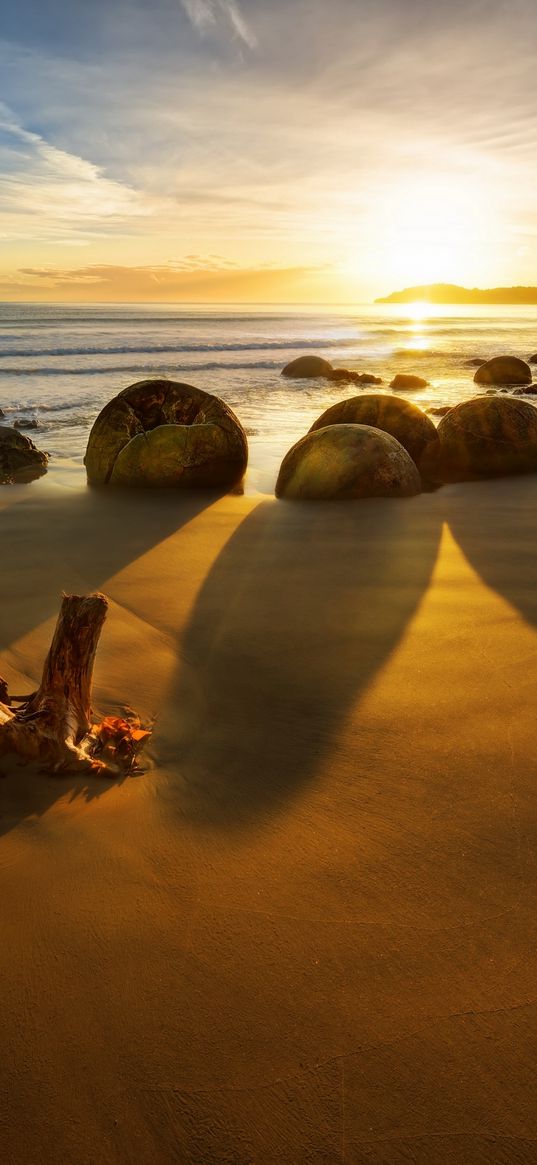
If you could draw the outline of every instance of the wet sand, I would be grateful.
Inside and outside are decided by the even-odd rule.
[[[0,670],[14,690],[34,687],[52,633],[61,591],[103,590],[112,601],[95,668],[95,707],[107,714],[127,703],[157,721],[146,774],[120,782],[48,777],[3,764],[0,785],[0,1142],[5,1163],[60,1165],[319,1165],[408,1162],[534,1162],[537,1158],[537,856],[536,721],[537,603],[535,541],[537,478],[457,486],[414,499],[319,505],[285,503],[262,497],[190,498],[86,492],[74,478],[49,476],[42,483],[0,493]]]

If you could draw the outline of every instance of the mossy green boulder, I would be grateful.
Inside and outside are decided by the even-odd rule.
[[[134,384],[114,397],[99,414],[90,433],[85,459],[88,482],[93,485],[109,484],[136,487],[209,488],[230,488],[241,480],[246,469],[248,454],[246,435],[236,416],[220,398],[187,384],[166,380],[146,380]]]
[[[416,466],[402,445],[393,437],[377,428],[355,424],[336,424],[310,432],[293,446],[282,462],[276,486],[276,495],[280,498],[316,500],[341,500],[371,497],[409,497],[421,492],[420,477]]]
[[[431,480],[439,483],[475,480],[537,472],[537,409],[526,401],[508,396],[484,395],[453,407],[441,421],[438,427],[438,444],[427,449],[424,460],[427,474]]]
[[[38,478],[47,472],[48,454],[39,450],[31,440],[16,429],[0,425],[0,484],[9,484],[26,483]]]
[[[326,410],[312,425],[310,432],[335,424],[357,424],[369,426],[379,429],[391,435],[404,447],[418,467],[424,451],[427,445],[438,440],[436,427],[421,409],[412,403],[395,396],[372,393],[350,398],[336,403]]]
[[[528,364],[517,357],[509,356],[500,356],[488,360],[477,369],[474,378],[475,383],[490,385],[521,385],[530,384],[532,380],[532,371]]]

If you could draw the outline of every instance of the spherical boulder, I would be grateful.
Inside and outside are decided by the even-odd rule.
[[[27,483],[45,474],[47,470],[48,454],[39,450],[30,439],[14,428],[0,426],[0,484]]]
[[[406,497],[418,494],[422,490],[418,470],[407,452],[397,440],[381,430],[369,426],[353,424],[336,424],[308,433],[289,450],[282,463],[276,485],[276,496],[280,498],[314,500],[341,500],[371,497]]]
[[[355,424],[371,426],[390,434],[403,446],[418,466],[424,450],[429,443],[438,440],[436,426],[417,406],[396,396],[376,394],[365,394],[358,397],[353,397],[335,404],[326,410],[312,425],[310,432],[335,424]]]
[[[428,386],[428,381],[425,379],[414,374],[396,374],[390,384],[391,388],[402,391],[423,388]]]
[[[438,425],[438,445],[430,447],[425,456],[426,470],[431,480],[439,482],[452,482],[485,479],[524,473],[537,472],[537,409],[526,401],[508,396],[489,396],[485,395],[454,406]]]
[[[185,488],[230,488],[241,480],[247,465],[248,451],[246,436],[238,419],[222,400],[188,384],[160,379],[140,381],[122,391],[107,404],[97,418],[90,433],[84,461],[89,484]]]
[[[298,379],[307,378],[331,378],[333,371],[333,367],[329,362],[320,357],[313,355],[304,355],[292,361],[283,368],[281,375],[290,378]]]
[[[478,368],[474,376],[474,382],[478,384],[495,385],[522,385],[532,383],[532,373],[528,364],[519,358],[510,356],[499,356],[488,360]]]

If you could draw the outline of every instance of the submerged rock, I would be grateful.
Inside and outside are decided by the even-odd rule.
[[[537,395],[537,384],[531,384],[521,388],[514,389],[512,395],[515,396],[533,396]]]
[[[450,410],[453,406],[449,406],[432,406],[426,410],[427,414],[442,417],[446,415]]]
[[[347,369],[333,369],[330,375],[330,379],[336,382],[347,382],[359,385],[378,385],[383,383],[382,378],[378,377],[371,373],[359,372]]]
[[[465,361],[464,366],[467,367],[480,367],[487,362],[487,358],[479,358],[475,357]]]
[[[0,431],[0,484],[26,483],[38,478],[47,472],[48,454],[39,450],[30,439],[12,428],[1,426]]]
[[[537,471],[537,409],[527,402],[510,396],[490,396],[484,395],[453,407],[441,421],[437,429],[439,441],[436,447],[429,447],[424,458],[428,477],[435,482],[451,482],[491,478],[533,472]]]
[[[290,378],[330,378],[334,371],[332,365],[327,361],[317,356],[311,355],[306,355],[298,358],[286,365],[282,371],[281,375]]]
[[[476,372],[474,378],[475,383],[481,384],[504,385],[520,385],[532,383],[532,373],[528,364],[519,358],[511,356],[499,356],[485,362]]]
[[[537,353],[535,354],[529,358],[529,363],[532,364],[537,364]]]
[[[369,426],[353,424],[336,424],[309,433],[293,446],[282,462],[276,486],[276,496],[280,498],[314,500],[338,500],[385,496],[406,497],[418,494],[421,490],[420,476],[414,463],[402,445],[387,433]]]
[[[36,418],[22,418],[15,421],[13,427],[19,430],[36,429],[39,427]]]
[[[414,374],[397,374],[390,383],[390,388],[398,390],[403,390],[403,391],[427,387],[429,382],[425,379]]]
[[[231,488],[241,480],[247,465],[248,451],[246,436],[238,419],[222,400],[191,385],[161,379],[140,381],[124,390],[109,402],[98,416],[90,433],[84,461],[89,484],[188,488]]]
[[[424,450],[430,442],[438,440],[436,427],[430,419],[414,404],[395,396],[376,394],[366,394],[339,402],[328,409],[314,422],[310,432],[335,424],[356,424],[370,426],[390,434],[403,446],[418,466]]]

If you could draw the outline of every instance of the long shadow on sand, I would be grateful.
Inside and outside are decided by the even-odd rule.
[[[170,760],[179,764],[184,786],[180,809],[193,821],[223,828],[250,824],[278,810],[316,773],[321,762],[337,744],[338,733],[351,708],[395,648],[428,585],[437,556],[441,527],[436,506],[420,506],[420,499],[404,502],[378,499],[356,505],[264,502],[245,520],[223,550],[203,586],[183,641],[185,660],[169,698],[175,743],[179,735],[180,748]]]
[[[486,585],[518,610],[528,624],[537,627],[537,561],[535,547],[537,528],[537,476],[529,475],[514,478],[466,484],[455,491],[443,493],[444,513],[454,539],[471,566]]]
[[[0,577],[0,651],[58,612],[61,593],[66,590],[84,593],[101,588],[110,577],[179,529],[216,500],[217,495],[210,492],[183,496],[174,491],[64,490],[51,492],[45,507],[41,498],[28,493],[28,499],[0,510],[0,545],[10,545],[12,558],[1,565]],[[61,797],[83,797],[88,801],[104,794],[118,782],[94,778],[37,775],[32,768],[15,767],[13,761],[0,761],[0,771],[6,778],[0,780],[0,836],[24,820],[40,817]],[[46,520],[40,527],[36,522],[36,506]],[[98,555],[92,556],[94,546],[99,546]]]

